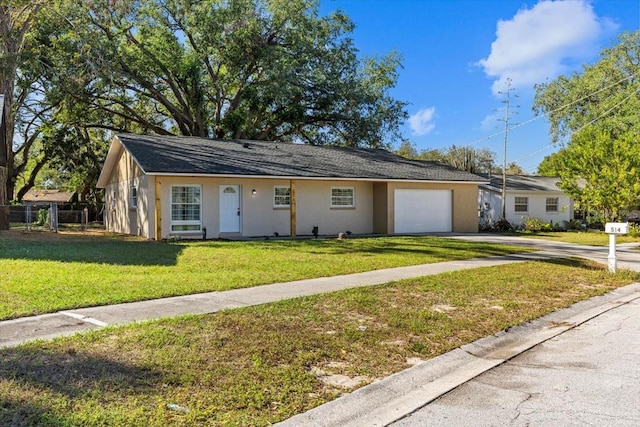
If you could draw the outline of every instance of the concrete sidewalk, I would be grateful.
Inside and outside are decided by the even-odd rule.
[[[350,288],[377,285],[408,278],[431,275],[458,270],[500,265],[536,259],[545,259],[559,255],[543,252],[520,254],[393,268],[340,276],[326,277],[260,286],[227,291],[196,294],[121,304],[62,311],[55,313],[0,322],[0,348],[14,346],[34,339],[50,339],[101,327],[182,315],[214,313],[221,310],[263,304],[298,297],[336,291]]]
[[[286,299],[357,287],[377,285],[408,278],[431,275],[458,270],[553,258],[583,257],[607,264],[608,247],[589,247],[532,239],[481,234],[477,235],[450,235],[446,237],[529,246],[539,252],[394,268],[341,276],[312,279],[220,292],[214,292],[107,306],[86,308],[0,322],[0,348],[14,346],[34,339],[48,339],[107,326],[180,315],[213,313],[220,310],[268,303]],[[614,308],[640,298],[640,284],[635,284],[553,313],[548,316],[470,344],[379,381],[282,423],[283,426],[369,426],[388,425],[408,415],[442,395],[477,376],[534,347]],[[634,249],[635,245],[618,245],[618,268],[640,271],[640,252]]]
[[[460,239],[520,245],[538,249],[539,252],[394,268],[347,275],[304,280],[219,292],[213,292],[106,306],[70,310],[0,322],[0,348],[14,346],[30,340],[45,339],[69,335],[95,328],[180,315],[211,313],[226,309],[262,304],[291,298],[341,290],[356,287],[376,285],[403,279],[436,274],[458,270],[498,265],[529,260],[563,257],[583,257],[607,264],[608,247],[581,246],[535,239],[485,234],[446,235]],[[619,245],[619,269],[640,269],[640,252],[631,249],[637,245]]]

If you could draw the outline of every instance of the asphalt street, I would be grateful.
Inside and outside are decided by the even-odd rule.
[[[640,426],[640,298],[606,312],[535,347],[469,381],[401,420],[391,424],[395,427],[448,426]]]

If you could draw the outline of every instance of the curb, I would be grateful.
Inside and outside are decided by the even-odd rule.
[[[302,414],[297,415],[276,425],[281,427],[296,426],[340,427],[353,426],[386,426],[405,417],[452,390],[485,372],[498,366],[536,346],[615,308],[640,298],[640,283],[635,283],[603,295],[579,302],[567,308],[558,310],[540,318],[481,339],[378,381]]]

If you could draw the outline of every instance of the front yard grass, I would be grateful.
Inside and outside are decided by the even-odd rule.
[[[218,291],[312,278],[340,275],[393,267],[490,256],[527,251],[520,247],[448,239],[430,236],[295,240],[154,242],[131,237],[37,232],[28,233],[2,232],[0,236],[0,320],[75,308],[126,302],[211,291]]]
[[[116,425],[121,426],[195,426],[199,425],[234,426],[266,426],[315,407],[353,389],[407,368],[414,358],[428,359],[477,339],[543,315],[557,309],[640,279],[637,273],[626,272],[610,275],[603,266],[584,260],[547,260],[454,272],[365,288],[361,288],[200,316],[190,316],[105,329],[48,342],[39,342],[0,351],[0,425],[25,426],[35,425],[76,426]],[[362,245],[364,242],[277,243],[277,247],[293,246],[285,252],[291,257],[301,250],[307,258],[311,252],[345,251],[344,243]],[[424,239],[409,239],[397,248],[398,255],[427,252]],[[343,389],[322,381],[329,375],[344,375],[360,383]],[[196,251],[218,244],[195,244]],[[395,246],[384,238],[376,244]],[[167,404],[179,404],[178,410],[168,409]],[[183,252],[194,246],[181,245]]]

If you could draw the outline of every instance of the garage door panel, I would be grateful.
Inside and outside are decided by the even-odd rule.
[[[451,232],[452,230],[452,192],[447,190],[395,189],[394,197],[395,215],[394,225],[395,233]]]

